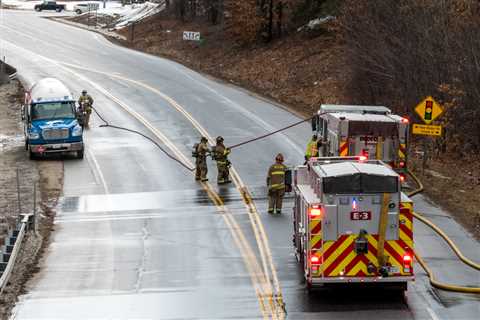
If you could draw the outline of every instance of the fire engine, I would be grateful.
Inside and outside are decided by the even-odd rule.
[[[307,164],[296,167],[293,172],[294,209],[293,208],[294,234],[293,240],[297,259],[303,267],[307,288],[335,283],[373,283],[396,286],[406,291],[408,282],[414,279],[413,266],[413,203],[401,190],[400,176],[389,166],[379,160],[367,160],[364,156],[358,157],[335,157],[311,158]]]
[[[354,156],[363,155],[370,159],[382,160],[390,165],[396,172],[401,172],[404,180],[407,164],[407,141],[409,129],[409,119],[393,114],[389,108],[382,106],[360,106],[338,105],[322,105],[319,110],[317,116],[313,118],[312,129],[324,143],[320,150],[320,156]]]

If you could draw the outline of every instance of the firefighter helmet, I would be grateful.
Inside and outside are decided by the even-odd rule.
[[[208,142],[208,139],[205,137],[201,137],[201,142]]]
[[[275,160],[279,162],[283,162],[284,160],[283,154],[280,153],[276,156]]]
[[[221,136],[219,136],[216,138],[216,142],[218,143],[222,143],[224,140],[225,139]]]
[[[318,138],[317,134],[313,134],[312,139],[313,140],[317,140]]]
[[[83,89],[85,90],[82,90],[82,95],[86,95],[87,94],[87,90]]]

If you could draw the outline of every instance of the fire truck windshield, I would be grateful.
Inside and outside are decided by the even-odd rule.
[[[353,174],[355,175],[332,177],[323,178],[323,192],[327,194],[361,194],[384,193],[398,193],[398,178],[393,176],[380,176],[365,174]]]

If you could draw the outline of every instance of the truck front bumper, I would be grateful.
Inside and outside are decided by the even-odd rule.
[[[34,153],[41,153],[39,154],[46,153],[67,152],[79,151],[83,150],[84,146],[83,142],[75,142],[73,143],[68,143],[50,144],[34,145],[30,145],[30,150]]]

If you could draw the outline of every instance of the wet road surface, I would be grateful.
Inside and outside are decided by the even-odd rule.
[[[19,299],[13,319],[234,319],[281,318],[280,309],[268,306],[274,276],[265,256],[271,254],[289,319],[476,319],[480,310],[479,297],[439,291],[431,288],[422,270],[417,267],[417,281],[410,285],[406,296],[375,290],[347,290],[307,293],[303,285],[301,272],[294,258],[291,240],[291,201],[287,199],[283,215],[273,217],[265,214],[265,173],[276,153],[282,152],[291,166],[303,161],[303,149],[310,132],[308,124],[234,150],[231,159],[242,180],[251,192],[268,240],[268,253],[262,252],[258,232],[254,232],[252,218],[235,186],[218,188],[214,183],[206,187],[194,182],[191,173],[170,160],[146,140],[122,131],[98,127],[102,122],[94,115],[92,128],[86,133],[87,152],[85,160],[65,160],[65,185],[55,224],[55,231],[40,271],[30,283],[27,293]],[[212,138],[220,134],[231,145],[295,122],[298,118],[271,102],[234,87],[213,80],[173,62],[115,46],[98,35],[40,18],[35,13],[6,11],[0,29],[0,46],[10,63],[17,67],[24,80],[30,83],[47,76],[57,77],[76,93],[85,88],[94,96],[96,106],[109,122],[141,131],[155,138],[173,153],[189,159],[192,145],[198,141],[203,128]],[[480,274],[462,265],[444,243],[426,227],[416,222],[415,245],[440,280],[463,285],[480,285]],[[415,198],[416,208],[445,230],[467,255],[478,262],[480,255],[478,244],[445,212],[420,196]],[[209,163],[209,175],[212,183],[216,177],[215,164]],[[213,205],[215,193],[223,200]],[[266,273],[270,280],[263,281]]]

